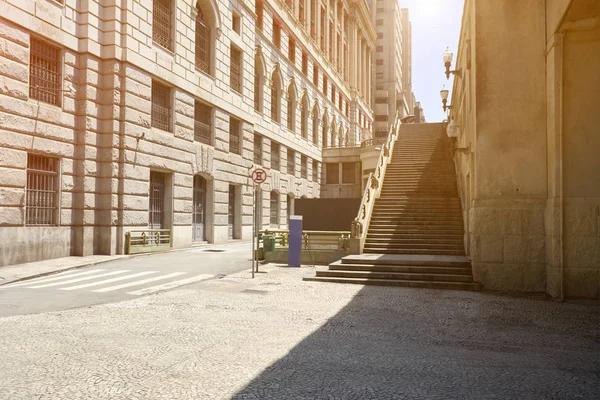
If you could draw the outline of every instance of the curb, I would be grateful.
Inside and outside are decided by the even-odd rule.
[[[154,252],[143,253],[131,255],[124,255],[111,259],[92,261],[78,265],[71,266],[64,268],[59,268],[55,270],[35,274],[0,283],[0,287],[18,282],[29,280],[54,274],[68,271],[90,266],[98,265],[110,262],[125,260],[129,260],[134,258],[150,256],[198,249],[208,247],[233,245],[238,244],[253,243],[250,241],[240,241],[238,242],[200,245],[191,247],[180,248]]]

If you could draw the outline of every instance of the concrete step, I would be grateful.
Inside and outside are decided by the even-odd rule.
[[[462,242],[464,237],[463,233],[453,232],[454,231],[444,232],[422,232],[418,231],[410,232],[399,232],[395,230],[385,230],[387,231],[380,230],[374,231],[368,230],[368,237],[376,238],[381,237],[390,237],[391,234],[393,234],[395,238],[402,239],[400,238],[413,239],[439,239],[460,240],[462,244]]]
[[[377,246],[365,246],[364,251],[365,253],[388,254],[404,254],[427,255],[463,255],[465,254],[464,250],[435,249],[430,249],[416,248],[412,249],[400,248],[387,247]]]
[[[435,274],[410,273],[390,272],[366,271],[350,271],[328,270],[323,271],[317,271],[316,276],[321,277],[355,278],[371,279],[402,280],[424,281],[447,282],[458,282],[473,283],[472,275]]]
[[[433,266],[424,265],[422,266],[396,265],[357,264],[344,263],[340,260],[329,265],[329,270],[363,271],[384,272],[412,273],[419,274],[441,274],[464,275],[472,275],[471,267]]]
[[[365,247],[377,247],[393,249],[405,249],[410,250],[417,248],[427,250],[435,249],[436,250],[463,250],[465,246],[461,243],[448,243],[444,242],[438,243],[433,243],[429,241],[410,242],[406,241],[379,240],[367,239],[365,243]]]
[[[374,228],[378,224],[392,224],[398,226],[406,225],[417,226],[421,225],[436,226],[448,226],[463,227],[463,223],[462,219],[421,219],[406,217],[397,217],[391,218],[376,216],[372,216],[371,221],[374,225]]]
[[[477,283],[449,282],[424,281],[404,280],[382,279],[349,278],[319,277],[308,277],[303,279],[305,281],[339,283],[360,284],[365,285],[388,286],[435,289],[450,290],[458,290],[477,291],[481,290],[481,284]]]
[[[471,268],[471,264],[470,259],[464,256],[427,255],[401,254],[385,254],[369,254],[351,255],[345,256],[341,259],[341,263],[346,264],[373,265],[383,265],[387,266],[391,265],[414,266],[427,266],[450,267],[454,267]]]
[[[433,237],[425,235],[421,237],[407,237],[405,236],[399,237],[395,235],[389,235],[385,236],[381,235],[376,236],[369,234],[367,234],[366,242],[373,244],[379,243],[388,244],[423,244],[457,246],[455,245],[464,246],[463,237],[457,235],[453,238],[447,238]]]
[[[430,214],[420,214],[401,212],[383,212],[376,209],[371,217],[380,219],[383,218],[403,220],[426,221],[463,221],[462,215],[463,214],[457,211],[456,213]]]

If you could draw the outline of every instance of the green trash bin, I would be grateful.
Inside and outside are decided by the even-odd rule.
[[[275,247],[275,239],[274,235],[263,235],[262,239],[263,241],[263,246],[264,252],[270,252],[274,251]]]

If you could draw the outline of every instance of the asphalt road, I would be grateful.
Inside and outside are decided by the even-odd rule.
[[[201,285],[205,282],[221,278],[226,275],[248,269],[250,274],[251,243],[237,243],[220,245],[114,261],[92,266],[76,269],[0,286],[0,317],[57,311],[127,300],[189,285]]]

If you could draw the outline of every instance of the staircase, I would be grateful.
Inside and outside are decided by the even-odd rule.
[[[385,174],[380,197],[376,199],[367,233],[363,254],[347,256],[329,266],[329,270],[316,272],[318,276],[304,280],[395,286],[469,290],[481,290],[481,285],[473,281],[471,264],[464,251],[463,237],[464,233],[461,205],[458,195],[457,182],[449,140],[445,134],[442,124],[405,124],[400,127],[399,136]]]

